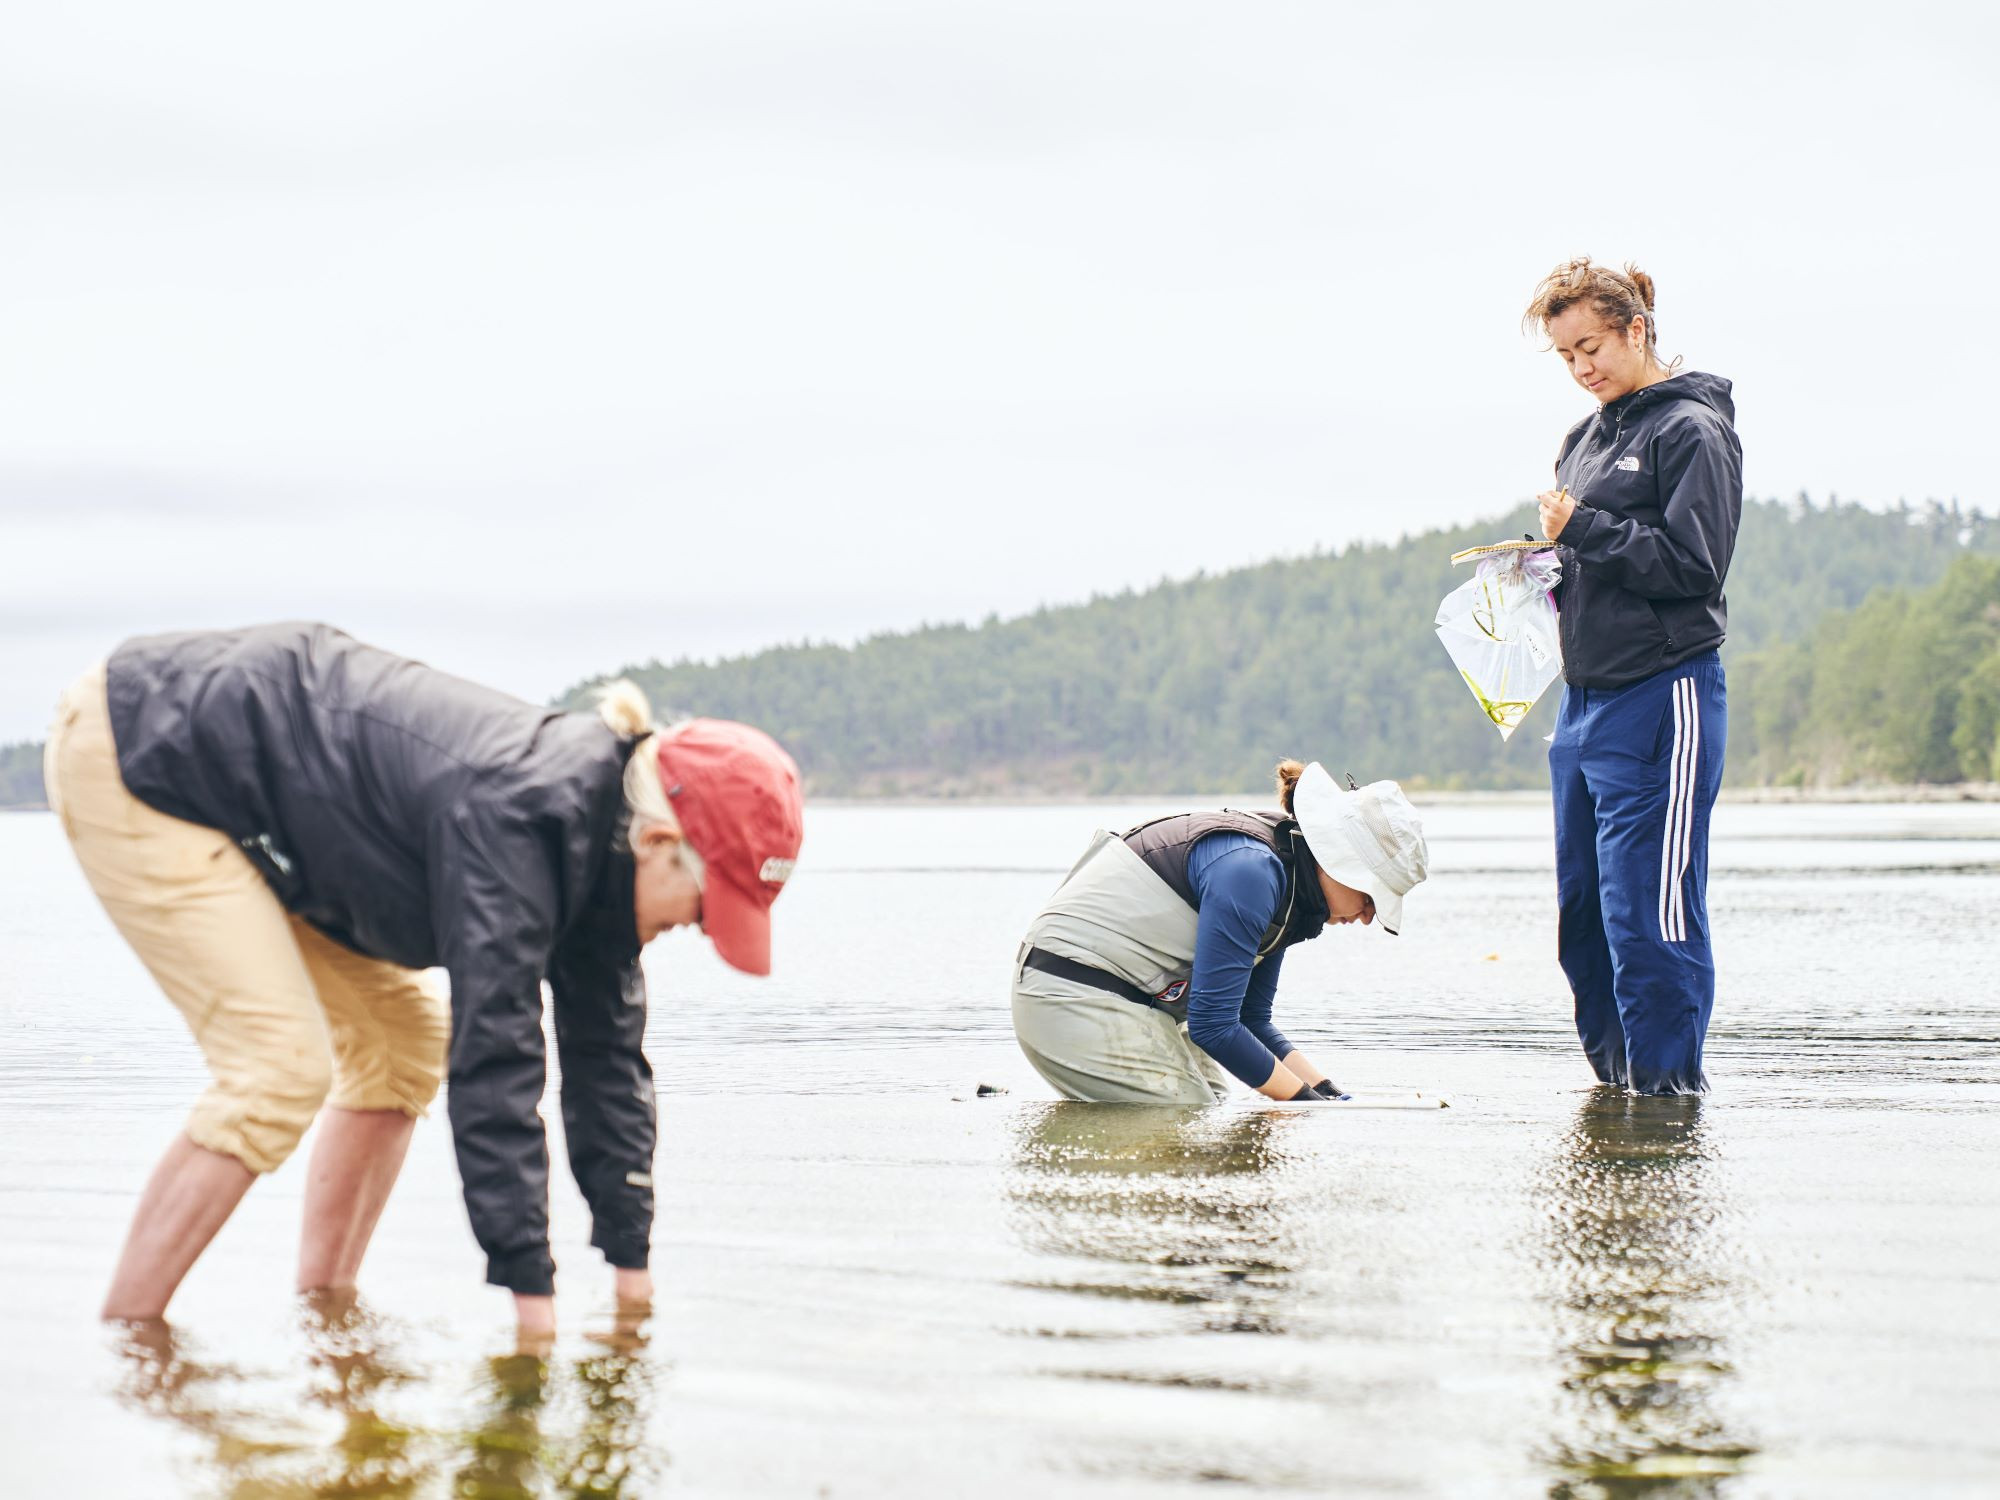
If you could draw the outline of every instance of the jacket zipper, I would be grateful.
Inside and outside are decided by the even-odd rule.
[[[1629,407],[1619,410],[1614,426],[1614,435],[1611,447],[1614,452],[1622,442],[1622,426],[1624,417]],[[1669,653],[1676,649],[1675,637],[1655,611],[1655,618],[1661,625],[1665,638],[1665,651]]]

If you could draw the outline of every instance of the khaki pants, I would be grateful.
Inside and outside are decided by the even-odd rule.
[[[325,1100],[346,1108],[423,1114],[442,1080],[449,1032],[449,1006],[422,974],[346,950],[285,910],[228,834],[162,814],[130,794],[119,776],[101,664],[72,686],[61,701],[46,747],[45,780],[49,799],[91,884],[113,922],[181,1013],[203,1053],[213,1080],[193,1110],[185,1131],[197,1145],[236,1158],[257,1173],[272,1171],[287,1158]]]

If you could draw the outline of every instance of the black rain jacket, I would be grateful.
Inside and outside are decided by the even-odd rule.
[[[633,747],[596,718],[543,709],[368,646],[324,624],[284,623],[240,630],[145,637],[124,642],[108,660],[108,701],[120,772],[131,793],[158,810],[232,835],[286,908],[355,952],[410,968],[445,967],[451,991],[448,1109],[469,1217],[493,1283],[521,1293],[551,1293],[554,1268],[547,1241],[547,1142],[538,1106],[546,1085],[542,982],[550,982],[562,1073],[561,1106],[572,1170],[594,1216],[593,1242],[615,1267],[644,1267],[651,1233],[656,1115],[651,1069],[641,1049],[647,1007],[632,900],[633,864],[623,839],[622,771]]]
[[[1723,587],[1742,514],[1741,448],[1736,434],[1730,382],[1703,372],[1679,374],[1607,404],[1569,430],[1556,463],[1557,482],[1579,503],[1558,539],[1563,572],[1557,591],[1565,680],[1580,688],[1616,688],[1640,680],[1720,646],[1727,632]]]

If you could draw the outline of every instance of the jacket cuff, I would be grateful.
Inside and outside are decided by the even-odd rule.
[[[645,1269],[649,1261],[649,1238],[646,1234],[616,1233],[598,1229],[593,1232],[592,1244],[603,1252],[608,1264],[617,1269]]]
[[[1555,540],[1557,544],[1575,548],[1580,545],[1589,529],[1591,519],[1596,513],[1594,509],[1579,502],[1575,505],[1571,516]]]
[[[503,1287],[520,1295],[553,1295],[554,1262],[546,1246],[497,1256],[489,1256],[486,1280],[490,1284]]]

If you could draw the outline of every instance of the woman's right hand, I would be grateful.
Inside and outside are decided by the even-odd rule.
[[[1577,502],[1565,488],[1543,492],[1537,495],[1539,521],[1546,539],[1552,542],[1557,541],[1576,510]]]

